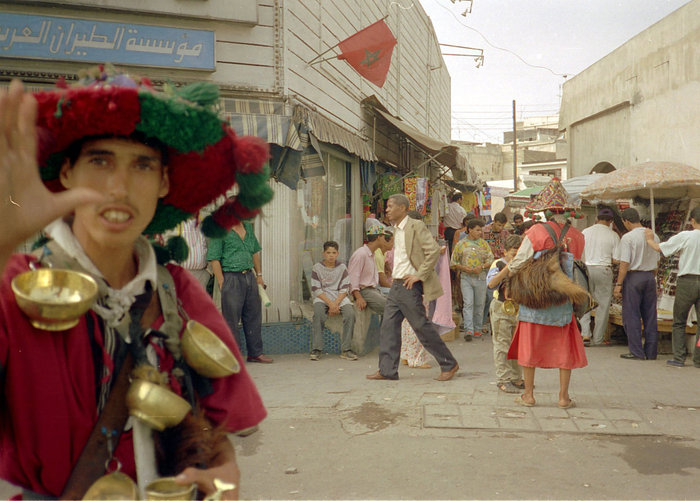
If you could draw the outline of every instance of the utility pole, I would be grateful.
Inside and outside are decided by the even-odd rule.
[[[518,186],[517,161],[517,134],[516,111],[516,100],[513,100],[513,163],[513,171],[514,185],[514,189],[517,193],[519,187]]]

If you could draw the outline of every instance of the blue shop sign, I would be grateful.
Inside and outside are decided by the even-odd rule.
[[[213,31],[175,28],[148,25],[106,22],[38,15],[28,15],[1,13],[0,18],[0,57],[89,62],[105,62],[156,67],[205,70],[215,70],[214,48],[215,40]]]

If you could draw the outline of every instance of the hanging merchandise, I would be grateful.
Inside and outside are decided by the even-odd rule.
[[[414,178],[415,200],[415,208],[421,215],[425,216],[427,212],[427,207],[429,203],[429,180],[426,178]]]
[[[477,197],[475,192],[467,192],[463,194],[462,202],[462,206],[467,213],[475,213],[475,210],[478,206]]]
[[[481,211],[482,217],[490,217],[492,214],[491,195],[489,186],[483,186],[481,193]]]
[[[403,180],[404,189],[404,193],[409,201],[409,210],[416,210],[417,194],[417,178],[413,177],[408,177]]]
[[[385,172],[378,177],[376,187],[377,185],[377,192],[381,194],[380,198],[385,199],[394,194],[398,194],[403,192],[403,185],[401,176],[399,174],[392,172]]]

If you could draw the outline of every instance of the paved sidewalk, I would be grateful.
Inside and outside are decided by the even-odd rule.
[[[468,343],[458,340],[448,343],[462,369],[451,382],[434,381],[440,369],[412,369],[401,365],[398,381],[367,381],[364,376],[377,370],[377,351],[355,361],[342,360],[336,355],[326,355],[318,362],[309,361],[308,355],[276,355],[274,365],[247,364],[270,413],[254,435],[234,439],[242,474],[242,499],[700,499],[695,480],[700,474],[700,370],[690,366],[680,369],[665,366],[666,355],[655,361],[629,361],[618,358],[628,350],[623,346],[586,348],[589,366],[572,372],[571,395],[578,406],[565,410],[557,408],[558,370],[536,370],[535,408],[525,408],[513,402],[515,395],[500,392],[495,384],[491,341],[488,337]],[[0,486],[0,496],[14,491]]]

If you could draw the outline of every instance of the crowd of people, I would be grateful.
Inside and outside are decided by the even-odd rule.
[[[273,363],[264,353],[261,332],[261,299],[265,286],[261,266],[261,247],[249,222],[272,195],[265,168],[266,145],[253,139],[238,139],[212,107],[212,89],[197,88],[166,95],[154,90],[149,81],[98,69],[72,87],[29,94],[17,80],[0,93],[0,220],[0,261],[3,270],[0,307],[0,477],[22,487],[25,499],[80,499],[100,477],[121,473],[142,483],[150,472],[176,476],[176,484],[195,484],[202,494],[235,500],[240,476],[232,444],[221,435],[253,429],[267,414],[245,366],[238,346],[246,346],[248,363]],[[368,380],[397,380],[402,357],[410,367],[430,368],[428,354],[439,364],[438,382],[452,380],[461,367],[441,337],[441,328],[450,323],[454,306],[462,312],[460,329],[467,342],[491,332],[497,388],[505,393],[518,393],[515,404],[534,407],[535,369],[558,368],[560,377],[559,408],[575,406],[568,392],[572,370],[587,365],[584,344],[602,345],[611,297],[620,297],[630,360],[655,360],[658,352],[655,274],[659,256],[680,253],[672,338],[674,357],[668,365],[682,368],[688,355],[684,328],[690,307],[700,311],[700,206],[690,212],[692,227],[664,242],[641,224],[639,213],[630,207],[620,214],[627,232],[620,238],[611,230],[612,210],[600,209],[595,224],[581,233],[567,220],[575,208],[559,181],[553,180],[529,206],[530,212],[546,214],[542,225],[516,214],[510,226],[504,213],[496,214],[490,224],[465,212],[456,193],[444,222],[446,244],[441,247],[403,193],[389,196],[385,210],[389,225],[368,220],[365,244],[353,253],[347,264],[340,262],[338,242],[323,243],[323,260],[313,266],[310,282],[314,308],[310,359],[317,362],[323,354],[323,326],[329,316],[342,316],[341,359],[357,361],[353,338],[357,312],[369,310],[381,316],[378,368]],[[14,280],[39,268],[60,268],[78,272],[95,284],[96,302],[61,332],[48,333],[19,303]],[[142,425],[130,420],[125,395],[131,381],[140,379],[159,385],[192,408],[182,421],[164,432],[149,430],[150,455],[135,438]],[[210,376],[186,357],[180,335],[193,321],[212,333],[239,368],[225,375]],[[583,289],[573,281],[574,260],[583,260],[588,268],[591,293],[599,305],[592,330],[590,316],[581,316],[581,329],[573,309]],[[192,218],[223,195],[237,181],[240,191],[193,228]],[[15,254],[13,249],[44,228],[48,237],[34,254]],[[143,234],[162,234],[178,232],[157,250]],[[451,280],[458,282],[462,298],[453,306]],[[194,250],[184,268],[172,263],[184,261],[187,244]],[[693,364],[700,368],[700,350],[695,349]],[[619,262],[619,274],[613,279],[613,263]]]

